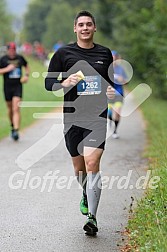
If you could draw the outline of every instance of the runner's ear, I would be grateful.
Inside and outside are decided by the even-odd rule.
[[[76,26],[74,24],[74,33],[76,33]]]

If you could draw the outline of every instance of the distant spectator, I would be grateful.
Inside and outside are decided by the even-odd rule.
[[[54,52],[55,52],[64,45],[62,41],[60,39],[53,47]]]
[[[43,61],[47,58],[46,57],[45,49],[42,44],[37,41],[35,41],[33,45],[33,52],[34,56],[42,61]]]
[[[33,51],[33,48],[31,44],[32,43],[26,42],[24,44],[23,42],[22,48],[22,52],[26,55],[32,55]]]

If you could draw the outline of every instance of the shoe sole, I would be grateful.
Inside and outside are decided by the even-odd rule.
[[[13,137],[11,138],[15,141],[18,141],[19,139],[19,137]]]
[[[112,134],[112,138],[115,139],[119,139],[119,138],[118,134],[117,136],[113,136]]]
[[[94,237],[98,234],[97,233],[93,233],[85,232],[85,235],[89,236]]]
[[[19,134],[11,134],[11,138],[15,141],[19,140]]]
[[[91,236],[95,236],[98,231],[98,229],[93,223],[89,222],[85,224],[83,228],[84,230],[85,231],[87,232],[84,234]]]

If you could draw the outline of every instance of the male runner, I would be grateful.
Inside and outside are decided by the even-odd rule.
[[[124,91],[124,84],[127,84],[127,75],[123,67],[120,63],[121,57],[119,53],[117,51],[113,50],[112,52],[113,60],[114,78],[115,97],[113,99],[109,99],[108,102],[108,116],[111,121],[110,122],[114,121],[114,131],[112,135],[112,136],[114,139],[118,139],[119,137],[118,133],[117,132],[118,125],[120,121],[121,115],[121,111],[123,103]]]
[[[100,199],[101,191],[101,178],[99,170],[100,162],[103,152],[105,144],[107,119],[107,98],[113,98],[115,92],[112,86],[112,76],[108,77],[108,71],[110,66],[110,75],[113,74],[111,65],[112,61],[112,55],[109,49],[93,42],[93,38],[96,27],[95,19],[92,14],[86,11],[80,11],[77,15],[74,21],[74,31],[77,37],[77,42],[70,44],[59,49],[53,56],[50,62],[48,70],[48,75],[45,80],[45,88],[50,91],[64,88],[64,130],[66,146],[72,158],[75,174],[79,183],[83,186],[83,196],[79,206],[82,214],[87,215],[87,220],[83,228],[87,235],[95,235],[98,231],[96,216],[98,204]],[[63,72],[61,82],[55,77],[61,72]]]
[[[25,60],[23,56],[17,54],[16,51],[16,46],[14,42],[10,42],[7,46],[7,55],[4,55],[0,60],[0,74],[3,74],[4,78],[4,94],[8,111],[8,116],[10,121],[11,127],[11,136],[16,142],[19,138],[19,134],[18,131],[20,126],[20,122],[21,118],[19,104],[21,100],[22,96],[22,84],[27,82],[28,81],[29,71],[28,65],[26,60]],[[26,68],[25,69],[25,74],[22,78],[22,67]]]

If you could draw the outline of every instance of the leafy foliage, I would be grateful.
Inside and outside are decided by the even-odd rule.
[[[58,5],[54,5],[49,14],[46,20],[46,23],[47,27],[51,27],[50,28],[46,30],[42,37],[42,40],[46,47],[48,48],[52,48],[56,41],[64,41],[62,42],[67,43],[70,41],[74,40],[73,25],[74,14],[72,9],[68,3],[62,3],[57,6]],[[66,18],[62,18],[62,14],[64,17]],[[68,19],[68,23],[67,21]]]
[[[167,88],[166,69],[165,56],[167,52],[167,48],[165,45],[167,37],[167,32],[165,26],[167,21],[167,17],[165,14],[167,10],[167,5],[166,1],[157,0],[144,2],[144,0],[139,1],[135,0],[132,6],[131,1],[119,1],[117,8],[117,12],[114,17],[114,21],[115,26],[114,35],[113,39],[119,51],[121,51],[132,65],[136,75],[141,79],[146,82],[151,86],[153,90],[153,94],[160,97],[165,98],[167,97]]]
[[[45,32],[47,28],[46,25],[46,19],[48,15],[51,8],[51,4],[46,1],[37,0],[31,2],[28,8],[28,12],[26,13],[24,21],[24,25],[26,33],[26,36],[29,42],[39,41],[40,43],[42,40],[42,36]]]
[[[11,29],[12,31],[11,24],[11,18],[7,12],[6,5],[6,4],[5,0],[0,0],[0,45],[4,45],[6,42],[10,40],[12,35],[13,35]]]

